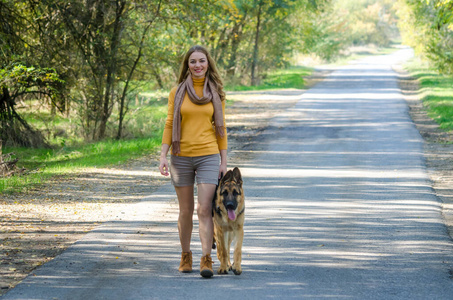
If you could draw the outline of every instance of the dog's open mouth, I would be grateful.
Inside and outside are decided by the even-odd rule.
[[[232,209],[228,208],[227,210],[228,214],[228,218],[233,221],[236,219],[236,215],[234,209]]]
[[[226,210],[227,208],[228,218],[233,221],[236,219],[235,208],[236,210],[236,205],[233,204],[235,203],[227,202],[229,203],[224,203],[226,204],[225,206]]]

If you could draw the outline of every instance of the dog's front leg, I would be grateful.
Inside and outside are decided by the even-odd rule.
[[[232,269],[235,275],[240,275],[242,272],[241,264],[242,260],[242,247],[244,235],[244,231],[242,225],[241,228],[239,228],[237,232],[236,243],[234,253],[234,260],[233,264]]]
[[[227,236],[227,251],[228,269],[231,270],[232,270],[232,266],[230,258],[231,248],[232,243],[235,238],[235,232],[233,231],[228,231]]]
[[[217,246],[217,256],[220,263],[220,267],[218,269],[218,274],[228,274],[229,268],[228,263],[228,259],[227,246],[226,242],[228,238],[228,234],[219,230],[216,234]]]

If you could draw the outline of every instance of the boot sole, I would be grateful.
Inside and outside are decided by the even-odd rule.
[[[200,272],[201,276],[205,278],[209,278],[213,276],[213,271],[208,269],[206,270],[204,270]]]

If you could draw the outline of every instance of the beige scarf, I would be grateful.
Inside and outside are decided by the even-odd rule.
[[[180,153],[181,123],[181,108],[186,92],[193,103],[199,105],[203,105],[212,102],[214,107],[214,116],[213,114],[216,134],[223,139],[224,135],[224,127],[222,107],[221,100],[214,83],[206,77],[203,89],[203,97],[199,98],[194,89],[193,82],[191,75],[189,74],[186,79],[186,80],[180,83],[176,91],[174,102],[174,112],[172,134],[172,151],[174,155]]]

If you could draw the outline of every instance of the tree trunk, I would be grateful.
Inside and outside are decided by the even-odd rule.
[[[164,89],[164,85],[160,74],[156,69],[157,68],[152,68],[152,72],[154,76],[154,77],[156,80],[160,89]]]
[[[259,3],[257,17],[257,21],[255,37],[255,41],[253,57],[251,73],[251,83],[254,87],[255,84],[256,86],[258,81],[256,73],[256,69],[258,61],[258,52],[259,40],[260,26],[261,18],[262,2],[260,1]]]
[[[148,24],[150,25],[146,26],[142,34],[137,56],[131,69],[127,77],[126,81],[120,101],[119,123],[118,131],[117,135],[117,139],[121,139],[122,133],[123,121],[125,113],[124,108],[125,110],[125,99],[127,94],[128,86],[129,88],[129,83],[142,56],[142,52],[146,35],[152,24]]]
[[[6,87],[2,87],[0,93],[0,138],[5,143],[27,147],[49,147],[41,133],[35,130],[23,119],[19,115],[15,110],[15,101],[11,96],[8,89]]]
[[[233,28],[232,33],[230,55],[227,68],[227,76],[231,78],[234,77],[236,68],[236,60],[237,52],[241,39],[242,33],[242,29],[241,31],[242,24],[241,24],[243,20],[241,20],[241,23],[236,23]]]
[[[125,113],[124,108],[125,110],[125,100],[130,81],[141,58],[143,54],[142,50],[143,50],[145,38],[152,24],[156,18],[160,10],[161,0],[158,5],[156,13],[154,18],[144,29],[141,38],[139,46],[137,55],[133,65],[131,68],[129,73],[126,79],[126,81],[121,97],[120,101],[119,120],[119,125],[117,135],[117,139],[121,139],[122,135],[123,120]],[[159,75],[154,69],[154,74],[156,74],[157,78],[160,79]],[[162,82],[158,80],[160,87],[163,88]]]
[[[117,55],[120,41],[120,37],[123,26],[121,21],[126,5],[126,1],[122,0],[116,0],[116,13],[115,17],[114,28],[111,38],[111,45],[109,53],[108,61],[109,61],[107,69],[106,87],[104,92],[104,96],[103,107],[100,126],[99,134],[99,138],[103,139],[105,136],[107,122],[110,116],[111,112],[111,108],[110,108],[113,92],[114,85],[114,81],[116,76],[117,60]]]

